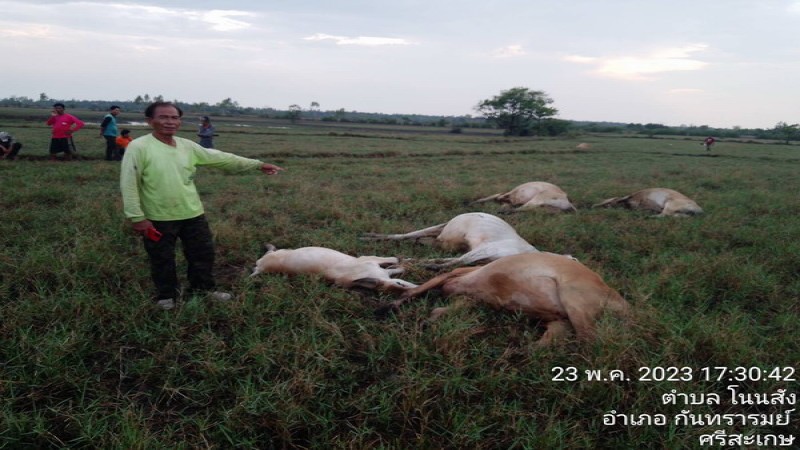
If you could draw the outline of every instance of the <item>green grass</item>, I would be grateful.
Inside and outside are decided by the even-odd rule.
[[[790,426],[604,426],[604,413],[662,413],[671,418],[686,408],[697,414],[772,413],[793,407],[730,404],[727,384],[738,384],[749,393],[797,391],[796,382],[767,379],[756,381],[636,381],[639,367],[789,366],[800,372],[798,317],[800,250],[799,152],[792,146],[721,142],[710,156],[693,140],[585,136],[578,139],[507,139],[497,135],[315,126],[281,128],[250,118],[246,128],[223,122],[216,143],[221,149],[279,164],[288,170],[276,177],[199,169],[197,180],[217,242],[217,281],[236,296],[231,305],[208,304],[192,298],[170,313],[152,309],[146,254],[123,220],[118,189],[118,163],[103,162],[104,142],[92,125],[75,136],[83,161],[70,163],[46,162],[48,131],[43,122],[3,119],[2,127],[25,144],[19,162],[0,161],[0,299],[0,448],[528,448],[697,448],[699,435],[714,432],[800,435],[794,417]],[[540,349],[534,344],[543,331],[536,321],[453,299],[463,307],[435,324],[424,324],[432,307],[450,302],[433,293],[382,321],[372,312],[392,297],[337,289],[314,277],[247,276],[267,241],[284,248],[319,245],[349,253],[423,258],[446,255],[440,250],[413,243],[359,241],[361,232],[402,232],[436,224],[473,209],[465,202],[535,180],[550,181],[565,189],[580,212],[561,216],[540,212],[502,216],[540,250],[573,254],[623,294],[635,309],[630,323],[608,318],[601,322],[597,342]],[[707,212],[693,219],[655,219],[637,211],[589,209],[594,202],[647,187],[670,187],[693,197]],[[661,397],[672,390],[720,394],[721,405],[664,405]],[[623,369],[632,382],[588,381],[583,373],[592,369]],[[554,367],[577,367],[581,378],[571,382],[553,381]],[[432,274],[412,265],[403,278],[422,282]],[[185,123],[183,135],[193,139],[194,123]],[[500,205],[482,204],[480,210],[497,213]],[[578,142],[591,142],[592,150],[575,151]]]

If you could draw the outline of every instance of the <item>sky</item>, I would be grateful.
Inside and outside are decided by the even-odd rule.
[[[460,0],[384,0],[72,1],[0,0],[0,52],[4,68],[0,74],[0,97],[23,96],[38,99],[42,92],[53,99],[130,100],[145,94],[183,102],[215,104],[229,97],[242,106],[283,109],[296,104],[307,110],[315,102],[321,110],[446,116],[481,115],[474,106],[516,86],[547,93],[563,120],[772,129],[778,122],[797,123],[800,94],[800,0]]]

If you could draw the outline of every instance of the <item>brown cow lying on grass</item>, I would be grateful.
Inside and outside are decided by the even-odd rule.
[[[436,244],[446,251],[468,251],[460,257],[435,260],[438,264],[429,265],[428,268],[436,270],[461,265],[468,265],[483,261],[492,261],[502,257],[521,253],[538,252],[536,248],[519,236],[512,226],[498,217],[486,213],[474,212],[459,215],[445,223],[403,234],[384,234],[366,233],[361,239],[378,240],[411,240],[434,239]]]
[[[508,204],[512,207],[511,211],[526,211],[538,208],[544,208],[557,211],[570,212],[576,211],[576,209],[569,200],[567,194],[557,186],[547,182],[535,181],[522,184],[516,187],[509,192],[496,194],[473,201],[472,203],[480,203],[490,201],[495,201]]]
[[[638,209],[654,211],[660,213],[655,217],[674,216],[679,216],[683,217],[702,214],[703,210],[696,202],[683,194],[674,190],[665,188],[651,188],[638,191],[632,194],[622,197],[616,197],[605,200],[592,207],[611,207],[622,206],[631,209]]]
[[[606,285],[599,275],[568,256],[539,252],[504,257],[481,267],[463,267],[437,276],[417,287],[408,290],[385,309],[395,309],[426,292],[432,289],[440,288],[445,296],[464,295],[496,308],[522,313],[546,323],[546,330],[537,344],[548,345],[556,339],[567,335],[571,327],[579,339],[588,340],[593,337],[596,322],[605,310],[626,314],[630,306],[615,290]],[[446,312],[448,307],[434,309],[429,320],[434,320]],[[369,280],[359,280],[365,286]]]
[[[399,264],[398,258],[394,257],[363,256],[355,257],[331,249],[319,247],[306,247],[295,249],[285,249],[277,250],[272,244],[266,244],[267,252],[257,261],[251,277],[255,276],[260,273],[279,273],[291,275],[304,274],[316,274],[337,285],[345,288],[364,287],[381,291],[394,292],[403,292],[418,285],[399,279],[390,278],[391,276],[403,273],[404,269],[400,267],[390,268],[386,266]],[[368,286],[363,286],[354,281],[368,277],[371,281]]]

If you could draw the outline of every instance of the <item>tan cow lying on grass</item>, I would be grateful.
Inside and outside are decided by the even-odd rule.
[[[513,211],[526,211],[538,208],[546,208],[552,210],[568,212],[573,212],[577,210],[570,202],[566,193],[556,185],[547,182],[535,181],[522,184],[516,187],[509,192],[496,194],[473,201],[472,203],[480,203],[490,201],[495,201],[511,205]]]
[[[629,309],[628,303],[613,289],[606,285],[599,275],[568,256],[539,252],[505,257],[483,266],[457,268],[450,272],[441,274],[419,286],[408,290],[397,300],[384,309],[395,309],[426,292],[432,289],[440,288],[445,296],[464,295],[496,308],[520,313],[545,322],[546,331],[537,344],[550,344],[556,339],[567,335],[571,328],[581,341],[593,338],[596,322],[605,310],[626,314]],[[445,307],[434,309],[429,320],[435,320],[449,309]],[[360,280],[364,284],[368,284],[366,280]]]
[[[654,211],[660,213],[655,217],[674,216],[679,216],[683,217],[702,214],[703,210],[696,202],[683,194],[674,190],[665,188],[651,188],[638,191],[632,194],[622,197],[616,197],[605,200],[592,207],[611,207],[622,206],[631,209],[638,209]]]
[[[535,247],[519,236],[512,226],[498,217],[486,213],[475,212],[461,214],[445,223],[403,234],[386,234],[366,233],[361,239],[378,240],[412,240],[434,239],[436,244],[443,249],[449,251],[468,251],[460,257],[433,260],[439,264],[429,265],[428,268],[436,270],[461,265],[468,265],[483,261],[492,261],[505,256],[538,251]]]
[[[345,288],[364,287],[381,291],[394,292],[403,292],[418,285],[399,279],[390,278],[391,276],[403,273],[404,269],[400,267],[390,268],[386,266],[399,264],[398,258],[394,257],[363,256],[355,257],[331,249],[319,247],[306,247],[295,249],[285,249],[277,250],[272,244],[266,244],[267,252],[257,261],[251,277],[255,276],[260,273],[279,273],[291,275],[304,274],[316,274],[337,285]],[[366,287],[361,285],[355,281],[364,278],[372,280]]]

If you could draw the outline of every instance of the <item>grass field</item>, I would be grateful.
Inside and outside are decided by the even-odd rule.
[[[25,144],[19,161],[0,161],[0,400],[0,448],[302,448],[483,449],[700,448],[700,437],[721,429],[730,434],[800,436],[795,409],[787,425],[725,415],[786,414],[797,404],[746,404],[755,394],[796,393],[800,367],[800,306],[800,151],[792,146],[721,142],[707,155],[697,140],[585,136],[578,139],[508,139],[488,133],[452,134],[446,130],[296,126],[262,121],[218,121],[217,148],[281,165],[287,170],[276,177],[199,169],[197,181],[217,243],[217,281],[236,296],[231,304],[210,304],[190,298],[173,311],[158,311],[150,303],[151,286],[144,249],[123,220],[118,185],[119,163],[103,162],[104,142],[95,123],[76,135],[81,162],[46,162],[48,130],[42,123],[1,113],[0,127]],[[419,244],[361,241],[364,232],[403,232],[439,223],[474,209],[465,202],[539,179],[563,187],[580,212],[562,215],[534,212],[503,216],[539,250],[570,254],[598,273],[630,302],[635,312],[630,323],[608,317],[600,323],[598,341],[536,348],[542,329],[534,320],[473,305],[423,327],[431,308],[448,302],[432,293],[385,320],[375,319],[374,310],[393,298],[342,290],[313,277],[248,276],[265,242],[284,248],[319,245],[354,254],[425,258],[447,254]],[[647,187],[670,187],[693,197],[707,212],[702,217],[654,219],[633,210],[590,210],[592,203]],[[664,425],[634,424],[618,415],[664,417]],[[673,391],[707,395],[702,401],[664,401]],[[403,279],[420,282],[433,274],[412,264]],[[609,381],[609,370],[623,370],[628,380]],[[195,123],[187,119],[182,136],[194,138]],[[482,203],[479,210],[495,213],[500,206]],[[589,151],[574,150],[579,141],[593,144]],[[601,380],[588,379],[593,370],[602,371]]]

